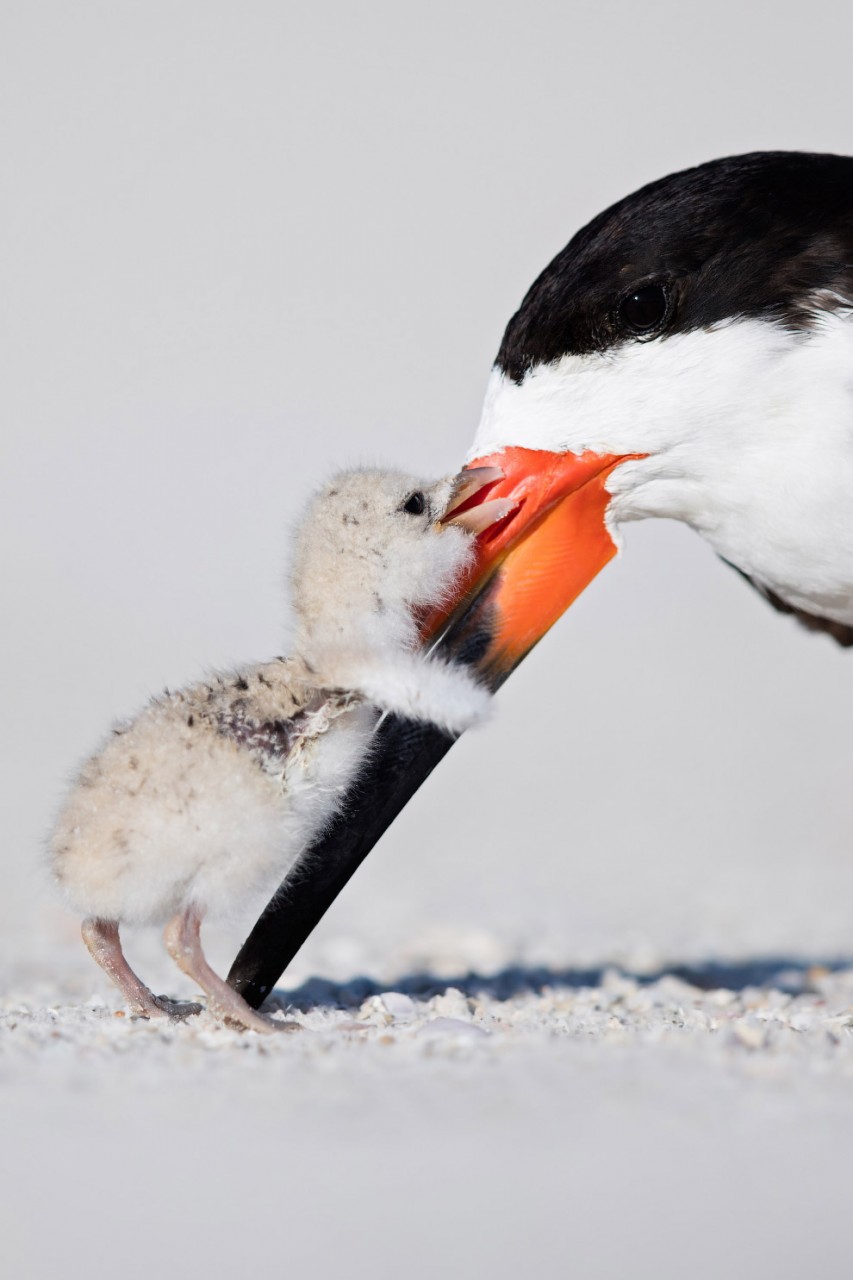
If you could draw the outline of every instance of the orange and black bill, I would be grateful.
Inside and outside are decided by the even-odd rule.
[[[498,686],[617,551],[606,526],[606,478],[622,458],[585,453],[580,456],[508,447],[495,456],[477,459],[456,478],[453,495],[441,522],[456,522],[477,535],[477,558],[450,608],[426,620],[424,632],[444,655],[472,667],[492,689]],[[377,731],[374,748],[339,817],[304,855],[301,875],[289,883],[287,893],[275,896],[260,918],[233,965],[228,980],[255,1008],[260,1004],[367,854],[453,743],[451,738],[434,726],[387,715]]]
[[[479,510],[490,515],[479,534],[476,562],[459,591],[456,604],[444,615],[429,619],[428,629],[448,652],[475,667],[486,682],[496,689],[617,551],[606,524],[607,478],[624,457],[591,453],[577,455],[511,447],[493,456],[476,459],[457,479],[459,499],[445,514],[444,522],[469,523]],[[485,480],[466,489],[465,476]]]

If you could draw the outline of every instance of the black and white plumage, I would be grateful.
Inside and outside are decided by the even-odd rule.
[[[844,643],[853,643],[853,158],[781,152],[753,154],[721,160],[656,181],[605,211],[577,234],[534,283],[504,333],[471,457],[495,459],[508,445],[578,455],[586,452],[621,460],[608,479],[607,527],[654,515],[686,521],[775,604]]]
[[[297,624],[295,657],[248,666],[157,697],[137,717],[116,726],[103,748],[84,765],[58,821],[51,845],[52,872],[71,905],[85,918],[84,937],[95,958],[114,979],[137,1014],[183,1016],[200,1010],[154,996],[127,966],[118,937],[120,923],[166,924],[165,941],[172,956],[208,995],[211,1008],[246,1027],[267,1031],[273,1025],[256,1013],[208,967],[198,933],[204,916],[232,912],[260,891],[272,892],[291,872],[308,844],[330,821],[369,750],[379,711],[395,712],[456,734],[485,717],[489,696],[465,671],[421,654],[414,610],[439,607],[472,559],[474,534],[492,519],[487,510],[443,524],[442,519],[461,487],[448,480],[426,485],[394,472],[362,471],[341,474],[315,497],[298,532],[292,577]]]

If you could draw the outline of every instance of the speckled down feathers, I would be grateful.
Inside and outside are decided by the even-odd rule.
[[[411,516],[400,508],[417,481],[394,472],[345,473],[316,496],[299,530],[293,575],[299,655],[218,674],[180,691],[159,695],[135,718],[117,725],[103,747],[84,765],[56,827],[51,847],[52,871],[73,907],[84,916],[139,923],[164,922],[191,903],[205,914],[231,912],[281,883],[311,840],[334,815],[368,750],[379,708],[435,720],[454,733],[480,718],[489,700],[468,676],[413,651],[418,639],[411,609],[439,601],[469,559],[471,539],[461,530],[436,525],[450,494],[449,481],[423,487],[427,506],[422,516]]]
[[[81,914],[140,923],[164,923],[188,901],[203,903],[207,913],[226,914],[268,891],[285,875],[296,851],[332,816],[367,746],[376,713],[368,706],[349,707],[333,699],[321,699],[305,682],[302,666],[273,661],[157,698],[135,719],[116,728],[102,750],[86,762],[56,828],[52,847],[54,874],[73,905]],[[322,732],[331,734],[330,742],[319,745]]]

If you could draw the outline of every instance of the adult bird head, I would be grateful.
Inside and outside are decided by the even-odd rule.
[[[481,666],[497,684],[618,550],[620,523],[650,516],[671,517],[692,525],[777,606],[849,643],[853,634],[853,159],[828,155],[758,153],[710,163],[657,181],[614,205],[581,230],[535,281],[507,327],[494,366],[469,466],[499,466],[505,475],[486,495],[512,502],[513,513],[482,541],[478,572],[466,586],[489,635]]]

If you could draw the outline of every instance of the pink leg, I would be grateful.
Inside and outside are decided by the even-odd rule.
[[[170,921],[164,930],[164,939],[167,950],[183,972],[192,978],[209,997],[209,1010],[229,1023],[263,1033],[298,1028],[298,1023],[275,1022],[264,1017],[251,1008],[245,1000],[211,969],[203,953],[200,937],[201,914],[196,907],[190,907]]]
[[[123,993],[134,1014],[149,1018],[166,1016],[175,1019],[182,1019],[201,1012],[202,1006],[195,1003],[174,1002],[163,996],[155,996],[131,969],[124,956],[121,946],[118,922],[89,918],[82,923],[82,936],[90,954]]]

